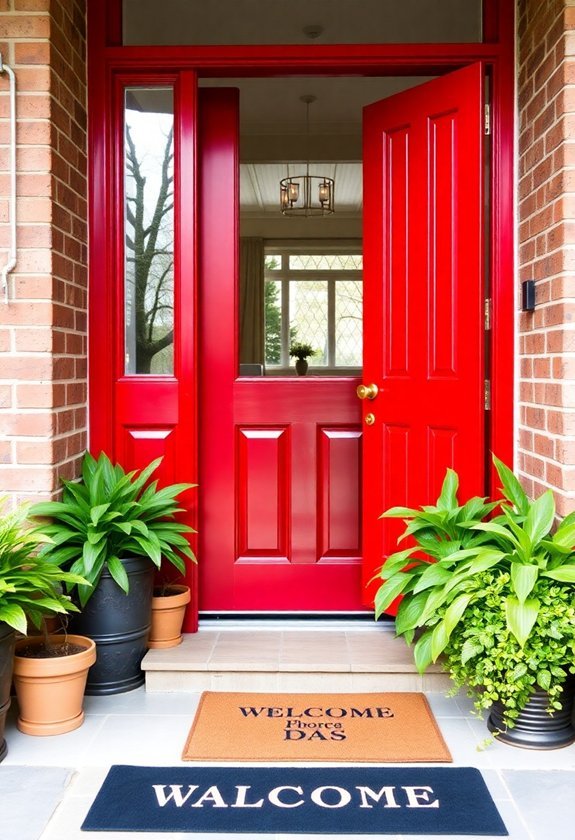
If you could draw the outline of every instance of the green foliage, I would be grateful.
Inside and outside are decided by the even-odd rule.
[[[297,342],[293,342],[290,347],[290,356],[294,357],[301,360],[304,360],[308,357],[315,355],[317,351],[310,345],[305,343]]]
[[[265,340],[265,359],[267,364],[279,364],[281,360],[281,311],[278,300],[279,289],[274,282],[265,282],[264,287]],[[270,265],[270,269],[276,266]]]
[[[62,592],[61,584],[86,584],[85,580],[77,575],[62,571],[58,564],[37,554],[37,548],[44,538],[39,534],[25,529],[25,509],[20,509],[0,515],[0,621],[4,622],[22,634],[27,634],[27,618],[39,629],[44,616],[78,610]]]
[[[504,710],[504,719],[508,727],[512,725],[534,689],[539,688],[548,691],[550,711],[561,708],[560,697],[564,683],[569,673],[575,673],[575,607],[573,590],[541,576],[532,591],[538,602],[537,624],[522,645],[510,630],[502,606],[510,596],[512,585],[509,573],[497,570],[483,573],[474,580],[472,604],[466,611],[464,623],[459,624],[452,634],[444,651],[445,665],[455,684],[455,690],[466,687],[478,711],[488,708],[495,701],[501,702]]]
[[[121,559],[131,556],[146,556],[159,568],[164,557],[183,574],[185,570],[184,558],[196,561],[185,534],[195,532],[193,528],[175,520],[175,514],[182,512],[176,499],[179,494],[196,485],[176,484],[159,489],[156,481],[148,481],[162,459],[157,459],[142,470],[126,473],[120,465],[113,465],[103,452],[96,460],[87,452],[82,465],[82,480],[78,482],[64,481],[62,502],[41,503],[32,507],[31,514],[36,517],[49,517],[52,523],[38,527],[51,541],[42,547],[41,555],[83,577],[88,583],[79,583],[77,589],[80,605],[85,606],[105,567],[123,591],[128,592],[129,584]]]
[[[408,538],[413,546],[388,556],[379,574],[383,581],[375,595],[376,617],[380,616],[399,595],[403,596],[396,616],[396,633],[414,644],[414,658],[420,674],[443,653],[449,669],[458,685],[482,686],[482,701],[487,705],[499,698],[509,713],[509,723],[536,684],[550,691],[552,699],[557,696],[566,674],[565,663],[573,661],[575,586],[575,514],[565,518],[554,532],[555,508],[551,490],[531,502],[512,472],[499,459],[494,458],[504,497],[500,503],[488,503],[478,496],[459,506],[457,498],[458,476],[448,469],[437,504],[416,509],[392,508],[382,515],[403,519],[407,527],[398,542]],[[556,613],[551,606],[550,593],[561,593]],[[498,657],[485,664],[483,660],[491,649],[498,650]],[[514,687],[504,688],[511,675]],[[559,645],[549,642],[554,632]],[[500,515],[489,518],[499,505]],[[490,609],[485,608],[488,593]]]

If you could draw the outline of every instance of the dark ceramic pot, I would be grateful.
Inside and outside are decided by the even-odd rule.
[[[296,371],[299,376],[306,375],[308,370],[308,364],[307,360],[303,359],[297,359],[295,365]]]
[[[7,753],[7,747],[4,735],[6,717],[11,701],[10,697],[15,643],[15,632],[10,626],[3,622],[0,622],[0,762],[4,759]]]
[[[129,580],[129,591],[126,596],[106,569],[103,574],[94,592],[86,605],[79,614],[71,615],[70,626],[71,632],[91,638],[96,642],[97,654],[96,663],[90,668],[86,689],[87,695],[108,695],[131,691],[144,683],[145,675],[141,668],[141,662],[147,650],[147,641],[151,623],[151,612],[155,567],[147,558],[134,557],[121,559]]]
[[[531,749],[554,749],[566,746],[575,741],[575,728],[573,724],[573,713],[575,693],[575,680],[570,679],[566,683],[559,699],[563,707],[550,715],[547,710],[549,699],[546,691],[538,690],[533,693],[512,728],[506,728],[503,718],[503,709],[500,703],[494,703],[487,723],[489,730],[494,733],[497,740],[510,745]]]

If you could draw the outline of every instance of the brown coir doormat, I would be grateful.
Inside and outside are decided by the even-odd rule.
[[[374,762],[451,762],[452,759],[424,695],[420,693],[288,694],[204,692],[182,755],[183,760],[285,761]]]

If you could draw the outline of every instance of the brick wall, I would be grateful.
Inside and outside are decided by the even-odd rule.
[[[0,301],[0,495],[10,494],[14,501],[48,496],[58,489],[60,475],[71,477],[77,473],[78,462],[86,446],[86,318],[87,296],[86,242],[87,232],[85,34],[85,0],[0,0],[0,47],[4,60],[15,70],[17,86],[17,196],[18,242],[17,265],[10,278],[10,304]],[[9,239],[8,212],[9,178],[8,173],[9,103],[7,78],[0,76],[0,250],[0,265],[5,263]]]
[[[518,0],[519,68],[519,280],[534,278],[536,282],[536,308],[534,312],[519,314],[519,439],[518,468],[527,493],[536,495],[549,486],[554,489],[559,513],[564,514],[575,509],[575,0]]]

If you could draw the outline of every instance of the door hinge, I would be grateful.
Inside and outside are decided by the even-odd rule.
[[[490,103],[485,103],[484,108],[484,131],[485,135],[491,135],[491,124],[490,107]]]
[[[484,382],[484,406],[485,410],[491,410],[491,383],[489,379],[485,379]]]
[[[489,331],[491,328],[491,298],[486,298],[484,302],[484,326],[486,331]]]

